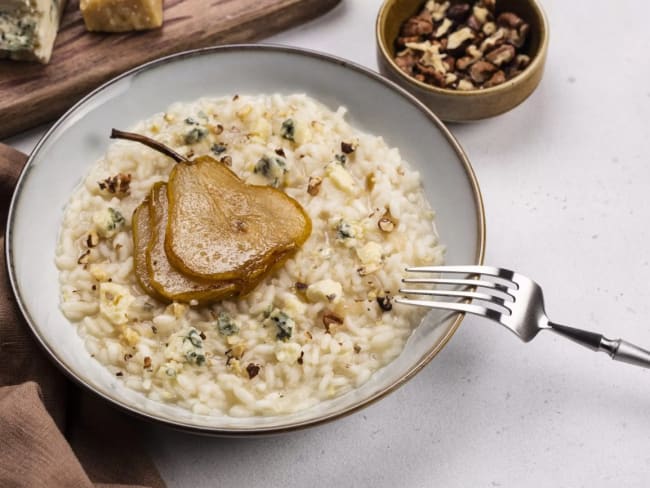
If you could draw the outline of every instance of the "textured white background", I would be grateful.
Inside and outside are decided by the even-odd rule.
[[[197,437],[149,427],[151,450],[170,487],[385,487],[650,487],[650,371],[614,362],[546,333],[527,345],[493,323],[468,317],[447,347],[415,379],[379,403],[342,420],[318,428],[273,438],[238,440]],[[650,205],[646,203],[650,181],[650,34],[648,30],[649,6],[640,0],[589,1],[544,0],[551,27],[551,44],[545,76],[536,93],[518,109],[492,120],[450,127],[470,156],[481,185],[486,206],[488,230],[487,263],[514,268],[536,279],[545,289],[548,314],[557,321],[600,331],[611,337],[623,337],[650,348],[650,267]],[[374,23],[380,0],[347,0],[328,15],[311,23],[268,40],[332,53],[375,69]],[[25,151],[30,151],[44,127],[7,141]]]

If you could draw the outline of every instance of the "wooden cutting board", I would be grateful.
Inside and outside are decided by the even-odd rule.
[[[316,17],[334,7],[341,0],[164,0],[164,26],[157,30],[119,34],[88,33],[85,29],[77,0],[70,0],[65,11],[50,63],[46,65],[0,60],[0,138],[4,138],[56,118],[83,96],[105,81],[131,68],[153,59],[179,51],[219,44],[253,41],[263,38]]]

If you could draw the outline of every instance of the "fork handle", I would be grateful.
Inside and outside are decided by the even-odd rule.
[[[606,352],[615,360],[616,360],[643,367],[650,368],[650,351],[644,349],[621,339],[612,340],[603,337],[603,342],[609,343],[602,349]]]
[[[612,359],[643,367],[650,368],[650,351],[644,349],[621,339],[612,340],[607,338],[600,334],[593,332],[575,328],[553,323],[550,323],[551,330],[564,337],[569,339],[594,351],[600,351],[608,353]]]

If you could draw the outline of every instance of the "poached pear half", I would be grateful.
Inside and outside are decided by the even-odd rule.
[[[137,282],[149,296],[161,301],[166,301],[164,296],[158,293],[153,286],[150,275],[147,268],[147,248],[151,240],[152,232],[149,208],[149,196],[134,210],[132,221],[132,228],[134,248],[134,270]]]
[[[232,282],[200,280],[186,275],[180,272],[172,266],[168,259],[164,249],[165,235],[168,219],[168,210],[167,187],[166,183],[157,183],[153,186],[149,199],[149,208],[151,235],[146,251],[146,260],[147,270],[152,287],[161,295],[170,301],[188,302],[194,300],[200,303],[208,303],[234,296],[239,292],[236,282]]]
[[[165,251],[172,266],[186,275],[205,280],[239,280],[244,288],[251,289],[268,272],[282,263],[304,243],[311,233],[312,224],[310,218],[298,202],[279,189],[247,184],[225,165],[207,156],[196,158],[191,164],[184,163],[178,164],[171,170],[167,189],[169,212],[165,241]]]
[[[134,266],[136,279],[147,294],[161,301],[172,301],[209,303],[234,296],[242,296],[249,292],[269,273],[276,269],[295,253],[311,234],[312,226],[310,218],[298,202],[276,188],[246,184],[224,164],[206,155],[191,161],[163,144],[145,136],[113,129],[110,137],[131,140],[142,143],[174,159],[178,164],[172,169],[168,183],[156,183],[148,196],[133,213]]]

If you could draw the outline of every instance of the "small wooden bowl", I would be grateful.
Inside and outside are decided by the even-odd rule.
[[[535,90],[542,78],[548,48],[549,36],[548,22],[538,0],[497,0],[497,13],[507,11],[514,12],[530,24],[530,30],[525,52],[531,59],[530,64],[518,75],[502,84],[489,88],[465,91],[441,88],[418,81],[400,69],[394,61],[395,50],[394,43],[405,20],[418,13],[425,3],[423,0],[385,0],[379,11],[376,24],[377,62],[382,74],[406,89],[422,101],[442,119],[451,122],[468,122],[499,115],[519,105]]]

